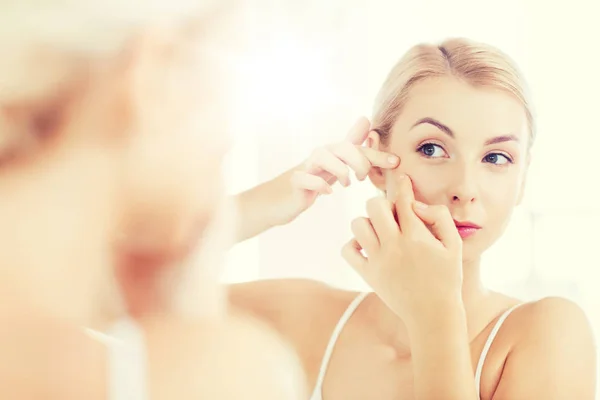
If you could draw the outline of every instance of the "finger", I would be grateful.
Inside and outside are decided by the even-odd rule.
[[[309,161],[309,165],[308,172],[324,171],[326,173],[333,175],[345,188],[351,184],[350,177],[349,166],[334,153],[333,151],[326,148],[318,148],[313,154],[313,155]]]
[[[386,152],[381,151],[366,147],[360,147],[360,151],[369,161],[372,167],[378,167],[388,169],[392,169],[397,167],[400,163],[399,157],[393,154]]]
[[[375,231],[369,219],[367,218],[361,217],[353,220],[351,224],[351,229],[354,236],[356,240],[364,251],[366,252],[367,257],[373,255],[379,248],[380,244]]]
[[[356,145],[361,145],[366,139],[370,130],[370,121],[364,117],[360,117],[349,131],[346,137],[346,141],[348,141]]]
[[[356,239],[352,239],[343,246],[342,251],[342,256],[347,263],[358,273],[364,278],[367,271],[368,260],[361,252],[362,248]]]
[[[413,208],[416,214],[425,224],[429,226],[434,236],[448,248],[455,248],[461,245],[462,241],[459,235],[452,217],[447,207],[443,206],[429,206],[420,202],[413,202]]]
[[[395,202],[395,207],[398,218],[400,229],[403,234],[416,235],[428,233],[427,228],[415,213],[413,209],[413,204],[415,201],[413,188],[411,180],[407,175],[402,175],[399,180]]]
[[[382,197],[376,197],[371,199],[367,203],[367,213],[380,243],[386,240],[391,240],[400,235],[400,230],[397,222],[394,216],[394,206],[392,202]]]
[[[316,192],[323,195],[327,194],[331,194],[333,191],[330,185],[326,180],[319,176],[314,175],[304,171],[296,171],[292,176],[292,184],[294,188]]]
[[[357,179],[362,181],[367,177],[369,172],[371,169],[371,164],[368,158],[364,156],[359,146],[353,144],[350,142],[346,141],[335,145],[331,148],[331,152],[355,172]]]

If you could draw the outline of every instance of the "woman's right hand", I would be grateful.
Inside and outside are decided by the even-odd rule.
[[[399,163],[399,158],[392,154],[361,146],[367,138],[370,128],[370,121],[363,117],[358,120],[348,133],[347,137],[341,142],[317,148],[305,162],[280,178],[285,178],[289,182],[281,182],[282,202],[275,210],[279,209],[281,214],[277,216],[279,224],[284,224],[292,221],[315,203],[318,196],[333,193],[332,187],[337,181],[344,187],[348,187],[351,183],[350,175],[353,170],[359,182],[365,180],[373,167],[388,169],[396,168]]]
[[[370,121],[362,116],[352,127],[343,141],[315,149],[309,158],[300,165],[289,170],[274,179],[237,196],[237,201],[240,211],[240,219],[238,241],[252,237],[272,227],[288,224],[314,204],[318,196],[332,193],[332,186],[339,181],[344,188],[351,184],[350,174],[352,170],[359,181],[364,180],[373,167],[393,169],[399,165],[400,159],[395,155],[362,146],[368,136],[370,129]]]

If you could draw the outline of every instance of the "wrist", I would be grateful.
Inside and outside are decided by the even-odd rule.
[[[477,398],[475,387],[473,383],[473,371],[467,326],[466,313],[463,306],[449,301],[441,305],[435,319],[421,319],[420,323],[409,326],[408,332],[413,363],[415,397],[422,398],[438,398],[443,393],[443,398],[454,399],[473,399]]]

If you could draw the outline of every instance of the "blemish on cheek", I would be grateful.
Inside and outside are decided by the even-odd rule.
[[[411,176],[403,172],[397,171],[387,171],[386,176],[386,198],[390,201],[395,202],[398,198],[400,190],[401,184],[406,180],[410,180],[414,189],[414,182]]]
[[[396,170],[397,171],[388,171],[386,178],[387,185],[386,186],[386,197],[389,201],[396,202],[399,193],[400,183],[404,180],[399,177],[401,176],[405,176],[409,178],[412,185],[415,200],[420,201],[424,203],[429,204],[428,200],[422,193],[422,184],[414,179],[411,174],[402,173]]]

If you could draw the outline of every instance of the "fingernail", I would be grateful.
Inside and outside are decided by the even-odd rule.
[[[396,156],[389,156],[388,158],[388,162],[393,165],[397,164],[399,162],[399,158]]]
[[[424,203],[417,201],[415,201],[415,206],[416,208],[421,209],[423,210],[428,208],[428,205]]]

